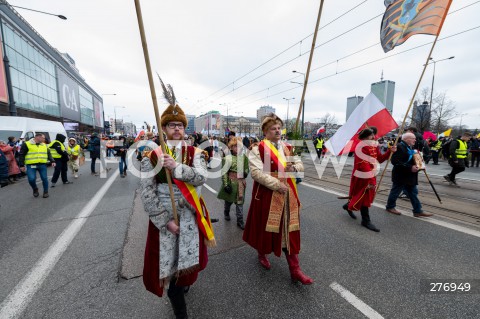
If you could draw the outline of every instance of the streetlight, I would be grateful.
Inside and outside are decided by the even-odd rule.
[[[116,108],[126,108],[123,106],[114,106],[114,119],[115,129],[114,131],[116,134],[117,130],[117,123],[116,112]]]
[[[305,105],[305,99],[303,100],[302,109],[302,126],[301,128],[302,140],[304,136],[304,123]],[[303,75],[304,79],[304,83],[301,85],[303,86],[305,85],[306,75],[304,73],[293,70],[292,73],[298,73]],[[292,83],[296,83],[301,84],[297,82],[292,82]]]
[[[42,11],[28,8],[22,7],[20,6],[10,5],[11,7],[18,8],[30,11],[32,11],[49,15],[55,16],[63,20],[67,20],[67,18],[63,15],[55,14]],[[5,5],[8,3],[0,3],[0,5]]]
[[[286,125],[286,129],[288,129],[288,125],[289,109],[289,101],[295,99],[295,97],[291,97],[293,98],[282,98],[287,101],[287,112]]]
[[[428,58],[433,62],[434,66],[432,78],[431,94],[430,98],[429,113],[428,112],[429,118],[428,125],[426,129],[429,129],[430,123],[431,112],[432,108],[433,92],[435,75],[436,63],[439,62],[452,59],[456,56],[453,56],[439,60],[435,61],[432,57]],[[427,63],[430,64],[430,63],[431,62]]]

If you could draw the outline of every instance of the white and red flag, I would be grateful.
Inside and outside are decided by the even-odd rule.
[[[144,130],[140,130],[142,131],[139,131],[135,139],[135,142],[137,142],[145,135],[145,131]]]
[[[377,137],[385,136],[385,134],[398,127],[398,125],[385,107],[373,93],[369,93],[365,98],[355,109],[350,116],[345,124],[325,143],[325,147],[335,156],[353,151],[359,140],[357,133],[365,128],[375,126],[377,129]]]
[[[326,131],[325,126],[323,126],[318,129],[316,135],[317,133],[317,135],[322,133]]]

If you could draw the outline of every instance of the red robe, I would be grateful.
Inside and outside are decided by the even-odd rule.
[[[282,236],[283,226],[280,227],[279,233],[267,232],[266,229],[273,191],[257,182],[254,181],[252,193],[252,199],[250,205],[243,235],[243,240],[258,251],[261,254],[268,254],[273,252],[277,257],[281,256],[282,248]],[[290,231],[289,236],[290,254],[298,254],[300,251],[300,231]],[[265,153],[269,149],[264,147],[264,143],[259,143],[259,150],[262,162],[264,162]],[[278,167],[272,161],[271,168],[271,172],[278,172]],[[291,152],[291,146],[287,145],[287,147]],[[284,221],[282,217],[281,226]]]
[[[150,221],[149,222],[144,258],[143,281],[146,289],[151,292],[160,297],[162,297],[164,289],[160,284],[159,275],[160,242],[159,238],[160,232],[158,228]],[[200,230],[199,233],[199,265],[190,273],[180,276],[176,282],[176,285],[181,286],[188,286],[193,284],[197,280],[198,274],[201,270],[205,269],[208,262],[208,257],[207,248],[205,244],[205,238]],[[187,146],[186,148],[184,147],[182,152],[183,158],[181,162],[193,167],[193,160],[195,153],[195,147],[191,146]],[[150,156],[151,161],[154,166],[157,162],[157,157],[159,153],[153,151]],[[161,174],[157,174],[157,180]]]
[[[381,163],[388,159],[390,154],[390,149],[385,154],[381,154],[379,147],[371,146],[364,146],[361,150],[364,155],[360,158],[355,152],[354,162],[349,193],[350,201],[348,206],[348,210],[357,211],[363,206],[366,207],[370,207],[375,197],[375,187],[367,189],[368,185],[376,185],[376,178],[373,174],[374,164],[374,159]],[[367,178],[355,176],[355,172],[367,175],[373,175]],[[371,157],[370,159],[366,158],[367,156]]]

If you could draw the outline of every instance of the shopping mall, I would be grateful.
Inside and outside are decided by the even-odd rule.
[[[0,62],[0,116],[17,116],[35,118],[62,122],[67,131],[85,132],[102,131],[104,126],[103,103],[101,96],[88,85],[75,66],[75,61],[66,53],[61,53],[53,47],[9,4],[5,1],[0,0],[0,11],[1,43],[0,49],[3,58]]]

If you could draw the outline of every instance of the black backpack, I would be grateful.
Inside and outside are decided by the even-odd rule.
[[[449,158],[450,154],[450,148],[451,142],[454,140],[452,139],[451,139],[446,142],[442,144],[442,153],[448,156]]]

